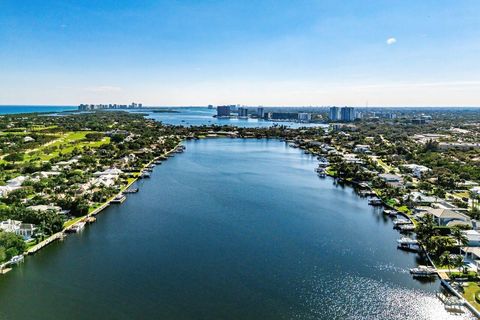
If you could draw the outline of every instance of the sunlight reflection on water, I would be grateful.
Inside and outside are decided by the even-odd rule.
[[[295,319],[393,319],[431,320],[454,319],[476,319],[470,314],[453,314],[446,311],[442,302],[434,295],[423,291],[394,287],[388,284],[369,278],[353,276],[346,276],[342,281],[332,280],[323,280],[309,285],[314,288],[312,292],[305,292],[304,301],[310,312],[309,314],[295,314]],[[313,282],[318,281],[314,278]]]

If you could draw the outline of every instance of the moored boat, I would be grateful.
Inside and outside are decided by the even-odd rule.
[[[435,275],[437,272],[435,268],[428,266],[423,265],[419,265],[418,267],[410,269],[410,273],[415,276],[422,277],[422,276],[426,276],[426,277]]]
[[[115,198],[110,201],[112,203],[122,203],[126,200],[126,196],[122,194],[120,194],[115,197]]]
[[[379,206],[383,204],[383,201],[381,199],[377,198],[371,198],[373,199],[369,199],[368,204],[375,206]]]

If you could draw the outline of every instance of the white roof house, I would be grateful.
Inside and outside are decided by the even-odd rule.
[[[65,166],[70,165],[76,163],[80,162],[79,161],[78,158],[73,158],[67,161],[60,161],[55,164],[58,166]]]
[[[364,162],[363,160],[358,158],[357,155],[353,154],[350,154],[348,153],[343,155],[343,160],[348,163],[363,164]]]
[[[93,174],[95,176],[115,175],[117,175],[123,174],[123,171],[119,169],[115,168],[111,168],[103,171],[98,171]]]
[[[24,240],[28,240],[33,236],[36,229],[37,229],[35,225],[31,224],[26,224],[16,220],[8,219],[9,220],[1,221],[0,224],[0,230],[7,232],[15,233],[16,234],[23,237]]]
[[[8,186],[0,186],[0,197],[5,197],[12,191],[16,189],[18,189],[19,188],[15,188],[7,185]]]
[[[11,179],[7,181],[7,185],[11,187],[19,187],[29,178],[25,176],[18,176],[18,177]]]
[[[403,178],[400,176],[393,174],[383,173],[385,174],[379,174],[378,176],[384,181],[388,184],[392,186],[399,187],[403,186]]]
[[[61,210],[63,209],[59,206],[49,205],[35,205],[27,207],[27,209],[30,209],[34,211],[44,212],[49,211],[49,210],[54,211],[58,214],[66,214],[70,211],[68,210]]]
[[[16,231],[20,229],[20,226],[22,222],[20,221],[9,219],[8,220],[2,221],[0,223],[0,230],[4,231],[5,232],[11,232],[15,233]]]
[[[411,192],[410,194],[403,196],[404,200],[407,200],[410,196],[410,198],[414,203],[418,205],[422,205],[434,203],[438,202],[438,198],[437,197],[424,195],[423,193],[419,192]]]
[[[463,230],[462,233],[467,237],[468,241],[468,246],[471,247],[480,247],[480,233],[476,230]]]
[[[109,187],[114,185],[116,180],[119,177],[116,175],[102,175],[96,178],[91,181],[91,184],[95,186],[100,186]]]
[[[40,176],[42,178],[46,178],[52,176],[57,176],[61,174],[61,172],[57,171],[40,171],[42,172],[38,172],[34,175]]]
[[[480,195],[480,187],[476,186],[478,187],[475,187],[471,189],[470,190],[470,191],[479,195]]]
[[[416,216],[420,216],[426,214],[431,214],[435,219],[438,225],[443,226],[447,226],[452,227],[458,225],[472,225],[470,217],[465,214],[448,209],[442,208],[421,207],[414,209],[418,212]]]
[[[431,171],[431,169],[427,167],[422,165],[412,164],[405,164],[407,165],[403,165],[403,167],[408,169],[412,171],[412,175],[418,178],[421,178],[422,175],[430,171]]]
[[[353,152],[354,151],[356,153],[369,153],[371,152],[370,147],[369,145],[365,145],[357,144],[354,148]]]
[[[35,141],[35,139],[29,136],[25,136],[23,140],[25,142],[31,142]]]

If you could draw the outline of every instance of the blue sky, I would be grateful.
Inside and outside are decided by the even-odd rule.
[[[149,105],[198,105],[232,103],[255,105],[366,105],[417,106],[426,105],[480,105],[480,1],[405,0],[389,1],[263,1],[124,1],[120,0],[80,1],[0,0],[0,104],[35,104],[124,103],[136,101]]]

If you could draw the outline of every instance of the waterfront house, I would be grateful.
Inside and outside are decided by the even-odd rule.
[[[440,208],[424,207],[416,207],[415,212],[417,217],[421,217],[426,214],[431,214],[434,218],[436,222],[439,226],[446,226],[451,227],[459,225],[465,225],[472,226],[471,220],[469,216],[463,213],[461,213],[451,209]]]
[[[378,176],[385,182],[389,185],[391,186],[398,187],[402,187],[403,185],[403,178],[400,176],[394,174],[390,174],[384,173],[386,174],[379,174]]]
[[[21,223],[21,221],[14,220],[10,219],[3,221],[0,222],[0,230],[1,230],[5,232],[11,232],[16,233],[17,230],[19,230]]]
[[[7,181],[7,186],[9,186],[13,188],[18,188],[22,186],[22,184],[29,178],[26,176],[18,176],[18,177],[11,179]]]
[[[417,178],[421,178],[423,174],[427,173],[427,172],[431,171],[431,169],[427,167],[422,165],[412,164],[407,164],[402,166],[410,171],[412,175],[413,176]]]
[[[368,145],[357,144],[354,149],[353,152],[358,153],[362,153],[364,154],[371,153],[370,146]]]
[[[67,210],[61,210],[63,209],[59,206],[51,205],[35,205],[27,207],[27,209],[40,212],[53,211],[58,214],[66,215],[67,214],[71,211]]]
[[[24,240],[30,240],[33,236],[35,232],[37,229],[35,225],[33,224],[22,223],[20,226],[20,227],[16,233],[17,235],[22,236]]]
[[[108,175],[102,175],[96,178],[91,181],[91,185],[95,186],[99,186],[108,187],[115,185],[115,181],[117,180],[118,176],[119,175],[112,175],[106,174]]]
[[[135,161],[136,157],[135,155],[131,153],[131,154],[125,156],[121,158],[119,162],[124,165],[126,165],[130,163]]]
[[[364,162],[363,160],[358,158],[355,154],[344,154],[343,156],[343,160],[348,163],[359,164],[363,164]]]
[[[480,247],[480,233],[476,230],[462,230],[462,232],[466,237],[468,240],[468,246],[471,247]]]
[[[477,269],[478,270],[480,270],[480,247],[466,246],[468,247],[463,247],[462,246],[461,251],[465,256],[465,260],[467,260],[467,259],[473,262],[473,263]]]
[[[415,205],[426,206],[430,205],[430,204],[438,202],[438,198],[434,196],[427,196],[420,192],[412,192],[409,194],[404,196],[403,199],[406,200],[409,198]]]
[[[100,177],[100,176],[115,175],[115,176],[118,175],[123,174],[123,171],[119,169],[115,168],[111,168],[103,171],[98,171],[94,173],[93,172],[93,176]]]
[[[5,232],[11,232],[23,237],[24,240],[29,240],[33,236],[36,229],[35,225],[31,224],[25,224],[20,221],[9,219],[8,220],[2,221],[0,223],[0,230],[4,231]]]

